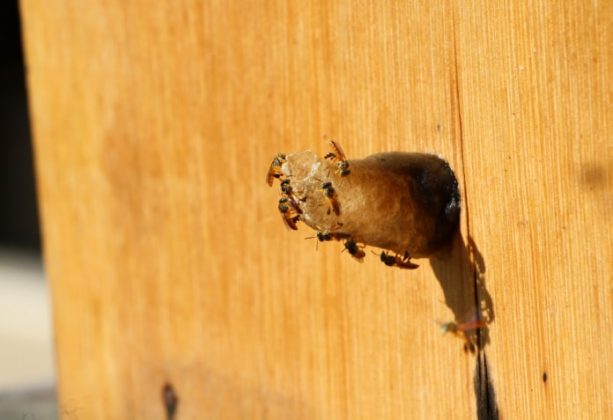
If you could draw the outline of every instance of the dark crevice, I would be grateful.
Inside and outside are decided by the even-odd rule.
[[[477,397],[477,418],[480,420],[498,420],[500,417],[498,408],[495,397],[495,392],[488,371],[487,357],[483,351],[480,351],[477,357],[477,361],[474,380],[475,393]]]

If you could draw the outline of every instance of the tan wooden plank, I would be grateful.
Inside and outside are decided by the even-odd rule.
[[[189,2],[22,0],[47,268],[52,282],[61,404],[66,418],[163,418],[162,386],[170,381],[179,397],[178,418],[474,418],[477,408],[473,386],[476,358],[462,351],[461,341],[439,335],[434,320],[449,320],[471,309],[473,273],[467,250],[459,240],[451,258],[409,273],[387,269],[372,257],[360,266],[332,245],[316,247],[306,230],[286,232],[275,209],[277,193],[264,185],[266,167],[277,150],[325,149],[324,136],[334,136],[353,157],[388,150],[430,151],[449,159],[468,195],[468,228],[485,261],[487,290],[492,292],[496,317],[487,347],[488,371],[504,418],[554,413],[605,414],[611,362],[606,350],[611,314],[611,248],[601,224],[610,208],[611,162],[605,122],[610,119],[610,49],[610,10],[572,2],[559,17],[553,3],[539,2],[526,9],[518,2],[495,6],[416,2],[391,6],[369,3]],[[591,366],[597,367],[595,401],[591,404],[585,386]],[[533,42],[545,58],[531,58]],[[545,388],[539,380],[546,369],[550,374]],[[553,206],[545,205],[540,198],[550,196]],[[569,240],[559,241],[565,227]]]
[[[510,1],[502,3],[466,2],[458,10],[460,86],[470,231],[483,253],[487,271],[486,282],[495,303],[496,318],[491,330],[491,345],[486,349],[491,377],[501,413],[505,418],[613,418],[611,381],[613,370],[611,352],[613,243],[612,239],[613,141],[611,133],[612,107],[613,3],[607,2],[570,1],[566,2],[535,1],[527,3]]]

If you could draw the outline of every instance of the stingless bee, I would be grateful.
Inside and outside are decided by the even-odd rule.
[[[353,258],[360,262],[363,262],[363,258],[365,257],[365,253],[362,248],[363,247],[359,247],[357,243],[352,239],[347,239],[349,240],[346,240],[344,245],[346,249]]]
[[[326,159],[330,159],[331,161],[336,163],[337,168],[336,173],[341,176],[347,176],[350,172],[349,167],[349,163],[347,162],[346,157],[340,145],[331,139],[329,143],[333,151],[328,153],[323,157]]]
[[[284,179],[281,183],[280,187],[283,197],[287,199],[292,208],[299,214],[304,214],[298,203],[293,193],[293,190],[290,184],[290,179]]]
[[[336,195],[336,191],[330,181],[322,183],[321,187],[324,192],[325,196],[327,197],[330,202],[332,209],[336,215],[340,215],[340,205],[337,199]],[[329,210],[328,213],[329,215]]]
[[[274,178],[279,178],[284,175],[281,169],[283,164],[286,160],[286,155],[281,153],[280,153],[275,156],[270,166],[266,177],[266,181],[269,186],[272,186]]]
[[[321,242],[335,240],[339,241],[343,239],[346,239],[350,237],[350,235],[346,233],[337,232],[319,231],[318,231],[316,235],[316,238]]]
[[[329,232],[319,231],[318,231],[316,235],[316,237],[319,242],[330,241],[333,239],[333,234]]]
[[[481,319],[475,319],[470,321],[462,323],[451,322],[441,323],[440,327],[442,334],[449,332],[455,335],[460,336],[465,335],[469,332],[485,328],[487,325],[485,321]]]
[[[282,197],[279,201],[278,208],[283,220],[287,227],[293,230],[298,230],[296,224],[300,219],[300,215],[302,211],[290,198],[286,197]]]
[[[442,334],[451,333],[465,341],[464,350],[466,352],[474,353],[478,344],[477,338],[475,334],[479,330],[487,328],[487,322],[480,318],[480,316],[476,316],[471,320],[459,323],[453,321],[449,322],[439,323],[440,329]]]
[[[280,185],[280,188],[283,194],[290,195],[292,192],[292,188],[290,184],[290,180],[288,179],[286,179],[282,181]]]
[[[304,239],[310,239],[317,238],[316,247],[317,250],[317,244],[320,242],[335,240],[339,241],[345,239],[350,238],[350,235],[346,233],[337,232],[321,231],[317,231],[316,236],[308,237]]]
[[[410,257],[407,251],[401,259],[401,256],[388,254],[382,251],[380,255],[380,259],[385,265],[390,266],[396,266],[403,269],[415,269],[419,267],[419,265],[415,264],[410,261]]]

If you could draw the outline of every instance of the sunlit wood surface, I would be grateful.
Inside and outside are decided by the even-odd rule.
[[[175,418],[321,419],[590,418],[613,418],[612,358],[613,186],[613,3],[609,1],[399,2],[253,1],[21,0],[47,270],[52,286],[61,414],[68,419],[167,419],[161,389],[171,383],[179,400]],[[391,150],[435,152],[448,160],[457,173],[463,193],[462,236],[457,238],[452,255],[409,272],[385,267],[369,253],[364,264],[357,264],[333,242],[316,247],[310,230],[286,231],[275,207],[279,192],[264,183],[267,167],[276,152],[312,149],[323,154],[329,137],[339,140],[350,158]],[[468,316],[478,300],[490,327],[481,333],[482,352],[464,352],[462,339],[440,335],[437,323]]]

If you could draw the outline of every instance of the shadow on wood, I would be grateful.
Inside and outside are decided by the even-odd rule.
[[[487,290],[485,280],[486,266],[483,257],[473,239],[469,235],[466,244],[461,234],[457,233],[454,239],[452,247],[438,256],[430,260],[433,271],[443,290],[446,305],[451,309],[454,315],[454,322],[458,326],[477,321],[482,321],[484,326],[480,328],[468,329],[463,332],[467,340],[467,349],[474,353],[475,348],[481,349],[490,342],[488,325],[495,320],[494,306],[491,296]]]

